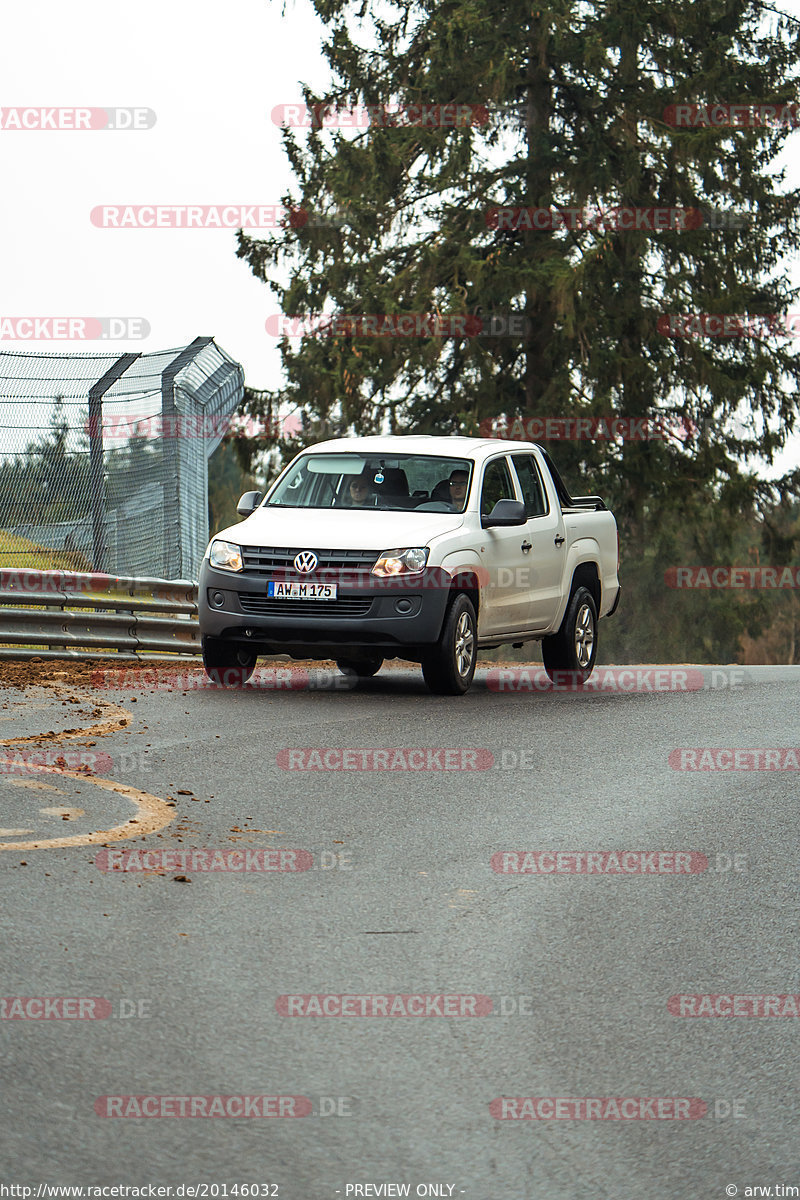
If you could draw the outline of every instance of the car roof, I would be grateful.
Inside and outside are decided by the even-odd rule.
[[[503,450],[512,451],[528,450],[534,447],[534,442],[486,438],[474,438],[462,436],[411,435],[389,435],[332,439],[306,447],[303,453],[311,451],[366,453],[399,453],[426,454],[456,458],[487,458],[490,453]]]

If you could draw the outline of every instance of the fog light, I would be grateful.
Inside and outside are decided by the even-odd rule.
[[[411,600],[405,598],[395,601],[395,608],[398,613],[402,614],[406,614],[411,611],[413,606]]]
[[[215,607],[222,608],[225,602],[225,598],[223,593],[217,591],[212,594],[212,602]]]

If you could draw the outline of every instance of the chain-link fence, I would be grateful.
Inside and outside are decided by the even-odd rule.
[[[102,571],[124,576],[150,576],[168,579],[196,578],[208,537],[208,495],[207,462],[244,397],[244,371],[209,338],[197,338],[190,346],[150,354],[82,355],[0,353],[0,566]]]

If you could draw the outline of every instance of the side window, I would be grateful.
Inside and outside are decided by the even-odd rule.
[[[528,454],[511,455],[519,479],[523,494],[528,518],[545,515],[547,507],[538,470],[533,456]]]
[[[496,502],[501,499],[516,499],[509,469],[505,458],[500,458],[490,462],[485,469],[481,494],[480,511],[482,515],[488,515],[492,510]]]

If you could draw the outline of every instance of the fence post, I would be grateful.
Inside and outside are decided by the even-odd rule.
[[[162,431],[166,431],[166,436],[162,436],[162,448],[164,468],[164,521],[165,541],[163,559],[163,574],[166,579],[180,577],[183,571],[181,534],[180,439],[178,435],[178,412],[175,397],[175,379],[200,350],[214,341],[212,337],[198,337],[169,363],[162,373]]]
[[[103,439],[102,416],[103,396],[136,359],[140,358],[140,353],[129,353],[122,356],[112,364],[103,376],[92,385],[89,392],[88,428],[89,432],[89,455],[93,550],[93,570],[103,572],[108,569],[105,539],[105,481],[103,457]]]

